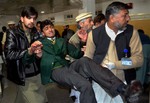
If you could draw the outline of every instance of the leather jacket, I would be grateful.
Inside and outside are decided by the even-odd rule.
[[[39,70],[35,62],[26,64],[23,63],[23,59],[26,52],[27,54],[27,49],[28,49],[30,45],[24,31],[23,30],[21,22],[20,21],[18,25],[15,29],[11,30],[8,30],[7,33],[7,38],[5,43],[4,52],[6,57],[7,67],[7,78],[15,83],[19,85],[25,85],[25,78],[27,77],[31,77],[36,75],[39,74]],[[32,35],[32,33],[29,34]]]

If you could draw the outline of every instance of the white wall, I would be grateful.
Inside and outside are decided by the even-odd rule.
[[[126,3],[133,3],[133,9],[130,10],[130,14],[145,13],[150,13],[150,0],[118,0],[116,1],[120,1]],[[111,2],[115,1],[117,0],[112,0],[112,1],[105,2],[100,4],[96,4],[96,10],[102,10],[104,14],[106,9],[106,8]]]
[[[116,1],[120,1],[126,3],[133,3],[133,9],[129,9],[129,13],[131,17],[131,20],[138,19],[150,19],[150,0],[118,0]],[[105,14],[106,7],[112,2],[115,1],[117,0],[112,0],[113,1],[105,2],[100,4],[96,4],[96,10],[103,10],[101,11]]]
[[[74,9],[72,10],[68,10],[63,12],[55,13],[51,14],[39,15],[38,20],[50,19],[48,18],[53,17],[55,17],[55,25],[71,24],[75,23],[75,18],[79,13],[80,11],[81,13],[82,9],[78,10],[80,9]],[[133,9],[129,10],[130,14],[130,15],[134,15],[135,18],[135,15],[139,15],[140,13],[147,14],[146,16],[142,16],[148,19],[150,19],[150,0],[118,0],[119,1],[121,1],[127,3],[131,3],[129,2],[133,3]],[[17,23],[19,20],[19,16],[15,16],[17,15],[13,16],[0,16],[0,30],[1,32],[1,28],[3,25],[7,26],[7,21],[12,20],[13,20]],[[112,2],[117,0],[113,0],[112,1],[106,2],[100,4],[96,4],[95,7],[96,10],[102,10],[103,13],[105,13],[105,11],[106,7]],[[73,14],[73,19],[68,20],[64,20],[64,14]]]
[[[7,24],[8,21],[15,21],[17,25],[18,20],[19,22],[20,17],[18,15],[10,16],[0,15],[0,32],[2,27],[3,26],[7,26],[5,27],[9,26]]]

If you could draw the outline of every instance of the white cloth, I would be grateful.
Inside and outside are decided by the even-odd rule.
[[[120,95],[117,96],[113,98],[107,94],[104,90],[100,85],[93,81],[92,84],[94,91],[97,102],[98,103],[123,103],[123,101]]]
[[[80,103],[80,98],[79,100],[80,96],[80,92],[74,89],[71,89],[70,97],[73,96],[77,97],[76,98],[74,103]]]
[[[98,103],[124,103],[120,95],[117,96],[113,98],[107,94],[103,88],[97,83],[93,81],[92,80],[92,85],[95,95],[97,102]],[[70,97],[71,96],[75,96],[76,98],[75,102],[73,103],[80,103],[80,98],[79,100],[80,96],[79,98],[80,94],[80,92],[73,89],[71,89]]]

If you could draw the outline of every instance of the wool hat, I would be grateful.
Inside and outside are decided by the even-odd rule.
[[[87,18],[92,17],[92,13],[90,12],[86,12],[88,13],[82,13],[78,15],[75,19],[76,19],[76,22],[78,22],[82,20]]]
[[[12,24],[16,24],[15,23],[14,21],[8,21],[7,25],[8,23],[8,25]]]

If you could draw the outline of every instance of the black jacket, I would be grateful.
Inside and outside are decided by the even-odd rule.
[[[7,38],[5,43],[4,52],[6,57],[7,67],[7,78],[15,83],[19,85],[25,85],[25,78],[28,77],[34,76],[38,74],[39,73],[39,69],[37,68],[36,63],[27,64],[23,63],[23,60],[22,60],[24,57],[25,53],[27,53],[27,50],[30,45],[28,41],[24,31],[23,31],[21,22],[20,21],[18,25],[15,29],[11,30],[8,30],[6,37]],[[32,32],[31,35],[33,35]]]

